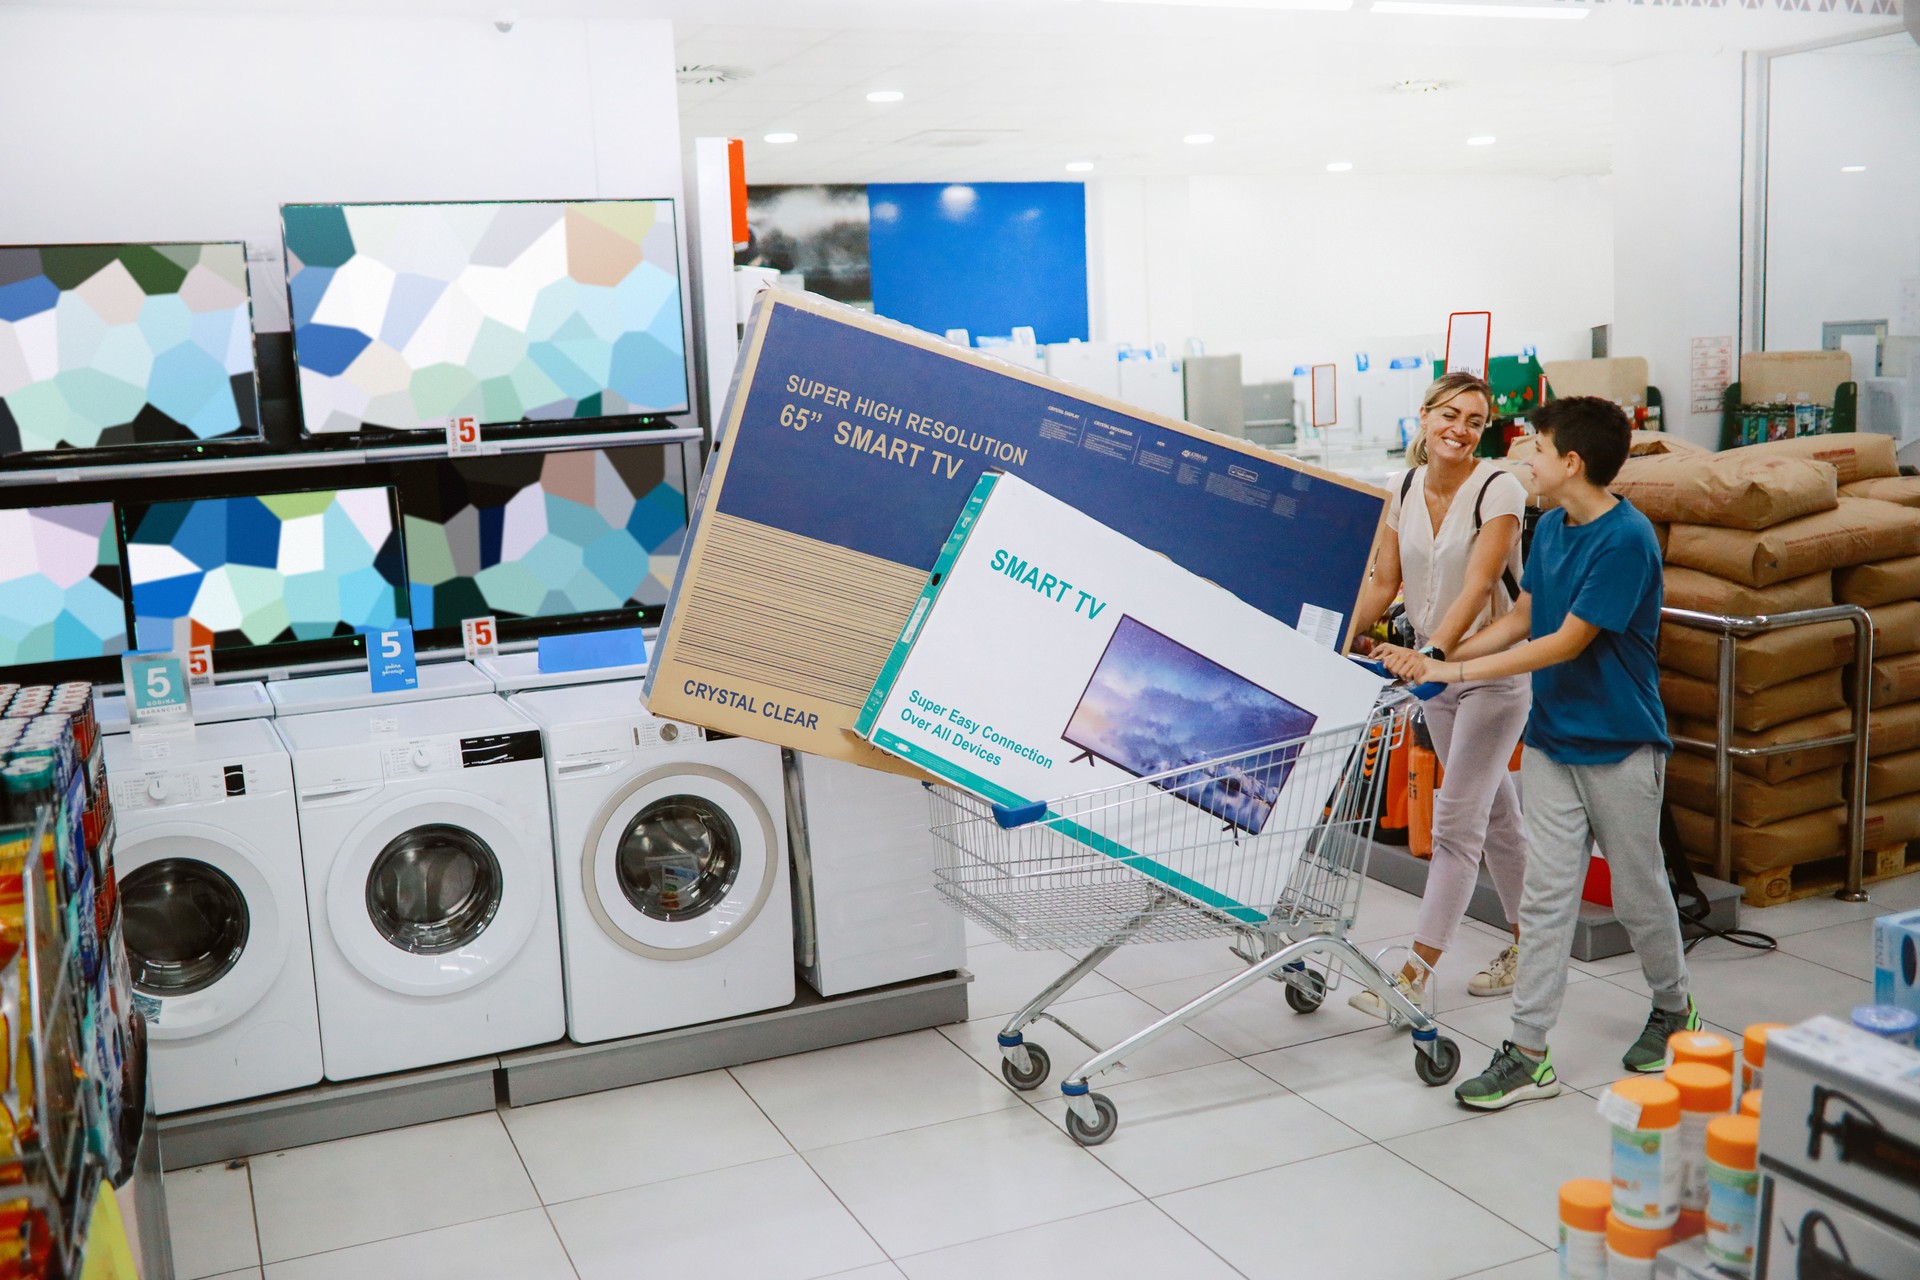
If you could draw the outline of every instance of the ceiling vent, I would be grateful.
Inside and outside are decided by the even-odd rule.
[[[1413,96],[1420,96],[1436,94],[1442,92],[1446,86],[1440,81],[1428,79],[1405,79],[1394,82],[1392,89],[1395,93]]]
[[[1007,141],[1017,136],[1022,131],[1015,129],[996,130],[992,129],[967,130],[957,129],[930,129],[900,139],[900,145],[906,146],[944,148],[967,148]]]
[[[735,65],[719,64],[691,64],[677,67],[677,81],[683,85],[711,85],[733,83],[749,78],[754,74],[752,69]]]

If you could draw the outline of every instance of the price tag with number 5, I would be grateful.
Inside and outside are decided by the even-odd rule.
[[[449,456],[477,455],[480,451],[481,441],[480,424],[475,416],[452,416],[447,421],[447,443]]]
[[[496,619],[491,615],[463,620],[463,640],[465,657],[470,660],[482,657],[492,657],[498,655],[498,639]]]
[[[188,681],[180,656],[172,653],[128,653],[121,658],[130,728],[155,729],[188,726],[192,723]]]
[[[373,692],[389,692],[418,688],[413,630],[403,624],[393,629],[367,633],[367,647],[370,681]]]
[[[214,666],[212,646],[208,645],[193,646],[189,651],[187,661],[188,683],[194,687],[213,685]]]

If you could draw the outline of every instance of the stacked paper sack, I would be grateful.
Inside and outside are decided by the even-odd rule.
[[[1666,605],[1715,615],[1770,615],[1846,602],[1867,607],[1875,625],[1867,827],[1868,875],[1905,869],[1905,845],[1920,834],[1920,607],[1920,478],[1899,477],[1891,437],[1848,433],[1767,443],[1715,454],[1688,448],[1630,458],[1612,488],[1655,521],[1664,548]],[[1848,746],[1834,746],[1735,761],[1733,800],[1735,873],[1754,905],[1785,900],[1793,892],[1792,868],[1839,858],[1844,849]],[[1773,746],[1845,734],[1850,726],[1848,670],[1855,644],[1852,625],[1835,622],[1786,629],[1738,642],[1732,746]],[[1675,734],[1709,742],[1716,737],[1718,634],[1668,623],[1661,632],[1662,693]],[[1715,771],[1710,757],[1680,749],[1670,760],[1667,791],[1682,844],[1703,866],[1714,858]]]

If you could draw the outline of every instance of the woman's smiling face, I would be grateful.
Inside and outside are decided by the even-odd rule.
[[[1456,463],[1472,457],[1480,442],[1481,436],[1491,416],[1490,406],[1481,392],[1468,390],[1422,412],[1422,426],[1425,433],[1429,457],[1434,460]]]

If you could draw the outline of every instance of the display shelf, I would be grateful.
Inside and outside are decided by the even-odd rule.
[[[966,1021],[969,972],[963,971],[834,998],[820,997],[802,985],[794,1003],[779,1009],[702,1025],[591,1045],[568,1043],[501,1055],[502,1097],[510,1106],[520,1106]]]
[[[274,1151],[494,1110],[499,1059],[488,1056],[443,1066],[346,1083],[326,1083],[288,1093],[163,1117],[159,1121],[163,1167],[173,1170],[256,1155]]]
[[[125,481],[177,476],[283,471],[448,457],[445,439],[428,432],[422,442],[362,449],[312,449],[293,452],[254,451],[210,457],[0,471],[0,488],[72,483],[79,481]],[[681,444],[703,441],[704,434],[698,427],[666,427],[657,429],[584,435],[503,438],[483,441],[480,452],[484,455],[615,447],[639,444]]]
[[[494,1110],[499,1101],[520,1106],[966,1021],[968,972],[959,972],[827,1000],[803,988],[798,999],[781,1009],[638,1037],[588,1045],[568,1041],[457,1064],[339,1084],[328,1083],[275,1096],[164,1117],[159,1122],[165,1168],[178,1169]]]
[[[1611,907],[1582,901],[1576,924],[1572,958],[1581,961],[1594,961],[1629,953],[1632,949],[1628,934]],[[1403,848],[1375,843],[1368,867],[1368,877],[1417,896],[1424,894],[1431,862],[1410,854]],[[1739,886],[1701,876],[1697,878],[1710,910],[1704,922],[1709,929],[1729,930],[1738,926],[1738,905],[1742,891]],[[1469,917],[1503,931],[1509,927],[1492,880],[1482,866],[1466,912]],[[1693,936],[1701,931],[1689,925],[1682,925],[1687,936]]]

